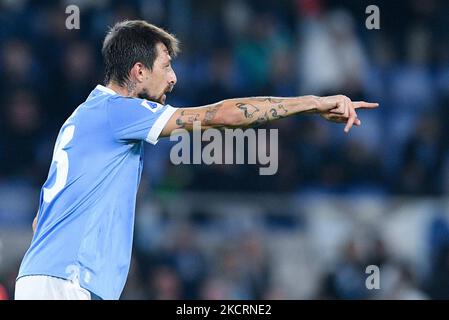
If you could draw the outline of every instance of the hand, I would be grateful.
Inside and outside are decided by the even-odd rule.
[[[340,123],[346,123],[344,130],[347,134],[353,125],[360,126],[362,122],[359,120],[355,109],[362,108],[369,108],[369,109],[378,107],[380,105],[377,103],[370,103],[362,101],[358,102],[353,102],[347,97],[343,95],[338,95],[336,96],[322,97],[318,99],[319,103],[318,111],[322,117],[329,121]]]

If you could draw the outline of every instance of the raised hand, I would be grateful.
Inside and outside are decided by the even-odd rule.
[[[360,108],[367,109],[377,108],[380,105],[377,103],[372,103],[361,101],[356,102],[352,102],[348,97],[341,95],[334,96],[324,97],[319,98],[319,104],[318,111],[322,117],[329,121],[340,123],[346,123],[344,130],[347,134],[349,132],[353,125],[360,126],[361,122],[355,110]]]

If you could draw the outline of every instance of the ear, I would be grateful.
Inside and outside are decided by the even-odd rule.
[[[146,69],[144,65],[142,63],[138,62],[134,64],[130,71],[130,77],[138,82],[143,82]]]

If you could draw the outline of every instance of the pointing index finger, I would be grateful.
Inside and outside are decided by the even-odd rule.
[[[353,102],[354,107],[355,109],[360,108],[376,108],[380,105],[377,103],[371,103],[363,101],[359,101],[357,102]]]

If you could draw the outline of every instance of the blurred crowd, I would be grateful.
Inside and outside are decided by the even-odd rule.
[[[318,198],[313,201],[304,199],[308,206],[299,205],[301,214],[294,213],[296,205],[276,205],[277,209],[257,207],[253,213],[240,202],[234,210],[227,207],[221,212],[213,214],[187,202],[185,206],[191,209],[180,218],[177,210],[171,211],[156,201],[147,206],[140,206],[137,213],[136,238],[133,265],[122,299],[396,299],[400,300],[449,299],[449,220],[444,208],[418,202],[406,205],[387,205],[388,209],[380,208],[373,209],[369,217],[365,217],[357,210],[351,209],[355,199],[337,202]],[[369,289],[367,285],[372,274],[368,266],[378,268],[377,287]],[[369,212],[369,201],[362,201],[357,203]],[[326,202],[328,209],[319,207]]]
[[[47,175],[55,139],[62,124],[97,84],[103,83],[103,68],[100,50],[107,29],[117,21],[125,19],[143,19],[167,29],[180,39],[182,52],[173,64],[179,81],[167,100],[170,105],[182,107],[202,105],[228,98],[248,96],[285,96],[346,94],[354,100],[364,100],[381,103],[378,110],[358,113],[363,125],[345,136],[342,127],[313,116],[298,116],[269,124],[264,128],[279,128],[279,170],[275,176],[259,176],[258,166],[248,165],[195,165],[173,166],[169,160],[171,142],[163,139],[155,146],[147,146],[142,190],[144,194],[175,194],[186,191],[249,192],[356,195],[363,194],[421,196],[445,196],[449,191],[449,130],[444,122],[449,116],[449,2],[441,0],[354,1],[348,0],[292,0],[268,1],[246,0],[136,0],[122,1],[106,0],[16,1],[0,0],[0,99],[3,103],[0,112],[0,196],[5,202],[0,203],[0,225],[29,223],[35,212],[16,199],[25,213],[16,219],[10,217],[11,190],[28,190],[30,206],[37,206],[37,193]],[[262,236],[228,239],[227,244],[207,254],[195,246],[194,230],[188,223],[179,230],[169,231],[171,241],[161,237],[153,248],[137,247],[125,298],[208,298],[219,297],[254,298],[285,297],[270,280],[270,267],[274,262],[264,255]],[[361,259],[349,241],[343,252],[342,268],[328,274],[317,297],[367,298],[365,290],[344,287],[360,274]],[[365,9],[371,3],[380,7],[380,30],[367,30]],[[67,30],[65,8],[71,4],[80,6],[80,30]],[[392,268],[405,288],[415,281],[412,272],[400,263]],[[438,271],[446,280],[448,249],[444,245],[435,258]],[[381,264],[388,260],[380,240],[372,258]],[[410,296],[425,297],[424,293],[410,290]],[[0,284],[0,298],[9,294]],[[151,229],[154,234],[162,234],[163,227]],[[449,298],[447,291],[441,296]]]

